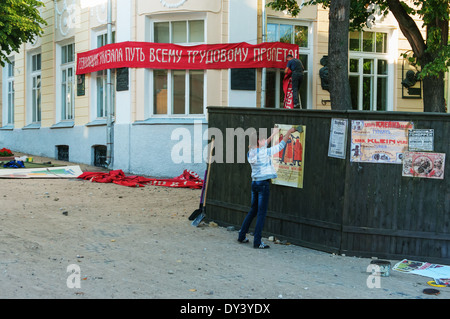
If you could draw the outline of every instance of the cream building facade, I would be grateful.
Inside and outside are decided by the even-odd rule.
[[[73,162],[100,165],[104,164],[107,138],[106,107],[106,71],[101,71],[80,76],[76,76],[76,54],[100,47],[107,43],[107,6],[105,0],[46,0],[41,13],[48,23],[43,36],[34,42],[24,45],[21,51],[11,56],[12,63],[2,68],[0,146],[25,153],[69,160]],[[249,70],[243,75],[232,70],[160,70],[130,69],[112,71],[113,139],[112,169],[121,169],[129,173],[157,176],[178,176],[184,168],[202,172],[205,164],[204,156],[207,143],[207,106],[226,106],[282,108],[283,96],[282,85],[283,71],[279,69],[263,69]],[[297,18],[263,7],[263,0],[112,0],[112,42],[138,41],[172,43],[184,45],[246,42],[250,44],[278,41],[298,44],[300,56],[306,69],[301,89],[301,102],[305,109],[330,109],[329,96],[323,74],[328,42],[328,11],[320,7],[304,7]],[[400,54],[411,50],[392,15],[382,18],[374,15],[375,23],[371,29],[350,33],[349,68],[353,108],[362,110],[383,111],[423,111],[420,82],[408,88],[401,84],[409,69],[414,70]],[[267,32],[262,31],[265,24]]]

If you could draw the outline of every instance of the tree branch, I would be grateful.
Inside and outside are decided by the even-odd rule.
[[[419,59],[424,56],[425,52],[426,46],[424,39],[416,23],[406,11],[399,0],[388,0],[387,2],[390,10],[394,15],[399,24],[400,29],[409,42],[415,55]]]

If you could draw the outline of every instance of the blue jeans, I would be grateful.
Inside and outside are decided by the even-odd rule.
[[[238,240],[244,240],[251,224],[255,216],[257,217],[256,222],[254,233],[254,237],[253,246],[258,247],[261,243],[261,236],[267,212],[268,203],[270,191],[270,180],[265,180],[263,181],[252,181],[251,188],[251,206],[250,210],[246,216],[239,232]]]

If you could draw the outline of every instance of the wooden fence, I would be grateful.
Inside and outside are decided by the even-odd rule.
[[[272,184],[267,217],[263,235],[272,235],[295,244],[323,251],[354,256],[417,260],[441,263],[450,263],[450,114],[422,113],[301,110],[241,108],[232,107],[208,107],[208,127],[220,130],[225,138],[226,128],[257,128],[273,128],[275,124],[306,125],[303,189]],[[357,163],[349,161],[351,129],[351,120],[413,121],[415,129],[435,129],[434,153],[446,153],[445,176],[443,180],[402,176],[402,164]],[[224,163],[212,162],[206,202],[207,218],[223,225],[240,226],[250,206],[251,169],[249,164],[226,162],[226,145],[230,140],[215,144],[223,149]],[[345,160],[328,156],[328,151],[331,121],[334,117],[348,120],[347,156]],[[234,156],[237,161],[237,142],[234,141]]]

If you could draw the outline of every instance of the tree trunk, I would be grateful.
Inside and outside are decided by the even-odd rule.
[[[445,112],[444,75],[442,73],[440,77],[432,76],[428,76],[423,78],[423,92],[424,112]]]
[[[428,75],[423,78],[423,101],[424,105],[423,112],[445,112],[445,76],[444,72],[439,72],[438,76],[434,76]],[[440,19],[433,19],[427,26],[427,39],[431,38],[430,31],[431,28],[438,28],[442,31],[441,34],[440,44],[441,48],[447,47],[448,41],[448,34],[449,30],[448,25],[448,20]],[[432,62],[437,58],[439,58],[439,53],[434,52],[426,53],[418,59],[423,67],[424,66]]]
[[[329,33],[328,56],[329,82],[329,88],[331,104],[331,108],[334,110],[343,110],[352,109],[350,87],[348,73],[348,48],[349,22],[350,0],[333,0],[331,3],[329,13]]]

